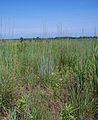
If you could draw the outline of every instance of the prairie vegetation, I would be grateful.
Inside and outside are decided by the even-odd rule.
[[[98,111],[98,99],[97,95],[98,89],[98,42],[97,38],[95,39],[84,39],[76,39],[46,40],[42,40],[44,41],[38,40],[26,41],[12,40],[0,41],[0,120],[94,120],[98,119],[97,117]]]

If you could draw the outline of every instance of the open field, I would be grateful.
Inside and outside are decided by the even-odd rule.
[[[80,38],[82,39],[68,39],[54,40],[50,40],[36,41],[38,40],[26,41],[12,40],[0,41],[0,120],[97,120],[98,108],[98,99],[97,95],[98,89],[98,39],[86,39]]]

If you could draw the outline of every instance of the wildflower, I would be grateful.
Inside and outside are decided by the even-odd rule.
[[[59,87],[58,83],[57,85],[56,83],[56,87]]]
[[[56,74],[52,72],[51,75],[54,76]]]
[[[62,81],[64,79],[60,78],[59,81]]]

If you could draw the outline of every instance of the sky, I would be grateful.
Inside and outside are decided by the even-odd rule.
[[[76,36],[84,34],[85,36],[88,35],[94,35],[95,32],[98,35],[97,27],[98,29],[98,0],[0,0],[0,36],[3,37],[28,37],[37,37],[37,36],[41,37],[46,36],[46,37],[57,36],[60,34],[63,36],[68,36],[68,35],[72,36]]]

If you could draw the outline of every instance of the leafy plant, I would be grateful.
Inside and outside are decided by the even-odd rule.
[[[60,115],[60,120],[75,120],[75,117],[72,115],[73,109],[70,105],[69,103],[69,105],[66,103]]]
[[[24,116],[25,111],[26,107],[26,103],[25,100],[21,99],[19,99],[17,103],[17,109],[16,110],[18,118],[20,118]]]

